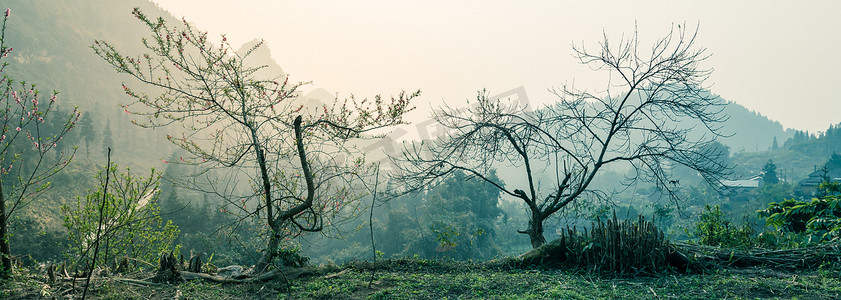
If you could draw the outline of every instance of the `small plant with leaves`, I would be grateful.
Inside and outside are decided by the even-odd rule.
[[[454,248],[458,246],[457,239],[460,234],[454,227],[439,222],[439,223],[434,224],[429,228],[435,235],[438,243],[437,252],[445,252],[453,250]]]
[[[299,245],[295,245],[281,247],[281,248],[278,252],[278,257],[280,261],[283,266],[302,267],[306,265],[309,261],[309,257],[301,255],[301,249]]]
[[[155,260],[162,252],[177,251],[179,247],[174,245],[174,241],[180,231],[171,221],[163,222],[157,202],[160,175],[153,170],[148,177],[135,175],[128,169],[121,173],[116,164],[112,164],[106,169],[101,171],[97,177],[101,184],[96,190],[92,190],[84,197],[78,197],[75,204],[63,206],[64,224],[68,231],[73,245],[72,254],[78,258],[79,266],[83,269],[92,264],[92,248],[95,243],[97,229],[102,211],[102,227],[99,239],[101,253],[96,264],[106,266],[115,259],[130,257],[149,262]],[[111,180],[108,191],[103,197],[106,172],[110,173]]]
[[[700,244],[712,246],[735,248],[750,248],[755,246],[755,241],[756,233],[749,224],[735,225],[726,218],[719,205],[710,206],[706,205],[700,219],[691,233],[687,234],[695,237]]]

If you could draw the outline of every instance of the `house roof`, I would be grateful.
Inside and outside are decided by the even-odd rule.
[[[722,181],[722,185],[733,188],[758,188],[760,183],[760,181],[756,178],[751,178],[753,179],[741,180],[726,180]]]
[[[809,174],[808,177],[802,180],[798,181],[798,185],[803,186],[816,186],[820,185],[823,181],[823,170],[818,170]],[[833,181],[841,181],[841,169],[834,169],[828,171],[827,176]]]

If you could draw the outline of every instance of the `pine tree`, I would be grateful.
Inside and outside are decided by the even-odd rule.
[[[779,178],[777,177],[776,170],[776,166],[770,158],[767,163],[765,165],[762,170],[763,171],[763,175],[762,179],[764,184],[768,185],[771,184],[775,184],[779,182]]]
[[[84,113],[80,118],[80,122],[76,125],[80,127],[79,131],[81,136],[80,138],[80,142],[84,142],[85,146],[86,153],[86,157],[90,158],[90,151],[93,146],[97,136],[97,131],[95,126],[93,126],[91,118],[89,113]]]

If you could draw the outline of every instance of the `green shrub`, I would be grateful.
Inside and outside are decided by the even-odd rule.
[[[301,248],[296,245],[294,246],[282,247],[278,252],[277,256],[283,266],[300,267],[304,266],[309,262],[309,258],[301,255]]]
[[[834,195],[827,195],[820,198],[815,198],[805,201],[801,201],[793,199],[788,199],[778,203],[775,202],[769,203],[767,208],[758,212],[761,216],[766,217],[766,224],[772,225],[776,228],[791,232],[804,234],[808,236],[812,242],[819,242],[837,239],[841,233],[841,198]]]
[[[100,254],[95,265],[105,266],[114,260],[124,257],[131,257],[149,262],[154,261],[164,252],[179,251],[179,247],[172,245],[179,232],[178,228],[170,221],[164,222],[160,216],[160,212],[157,204],[159,180],[160,176],[153,169],[149,177],[132,175],[128,169],[123,173],[119,171],[116,164],[112,164],[97,176],[101,185],[95,190],[91,190],[84,198],[78,197],[75,204],[62,206],[64,217],[64,226],[68,229],[71,245],[70,254],[77,257],[81,269],[88,268],[92,263],[94,244],[99,243]],[[103,191],[107,174],[109,179],[108,191]]]
[[[809,244],[809,237],[803,234],[773,229],[766,228],[766,230],[758,234],[756,238],[756,245],[761,248],[770,249],[791,249],[804,247]]]
[[[749,224],[736,225],[726,219],[719,205],[712,206],[706,205],[703,212],[700,216],[700,219],[691,233],[687,233],[690,237],[695,237],[700,244],[714,246],[733,248],[751,248],[756,246],[756,232]]]

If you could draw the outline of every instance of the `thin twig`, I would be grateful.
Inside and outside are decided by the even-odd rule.
[[[371,270],[371,277],[368,284],[368,288],[370,288],[374,279],[376,271],[376,268],[372,267],[376,264],[377,254],[374,239],[373,226],[372,222],[374,206],[376,202],[377,193],[379,180],[379,175],[380,165],[378,162],[375,178],[375,182],[372,201],[371,204],[371,209],[369,213],[369,225],[371,241],[373,257],[373,262]]]
[[[86,294],[90,285],[90,281],[93,272],[95,268],[97,257],[99,249],[99,242],[102,226],[104,216],[105,204],[107,200],[108,182],[109,184],[110,174],[111,150],[108,146],[107,156],[106,173],[106,181],[105,181],[102,199],[99,210],[99,217],[97,231],[95,240],[95,244],[93,260],[89,271],[87,276],[86,283],[83,293],[82,300],[86,299]]]

